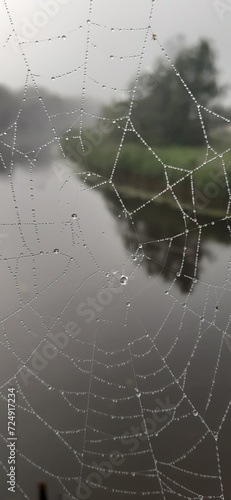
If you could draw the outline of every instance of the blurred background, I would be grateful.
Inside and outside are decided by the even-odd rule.
[[[17,394],[16,417],[17,447],[15,500],[38,498],[38,481],[46,482],[49,500],[123,498],[152,496],[159,500],[222,498],[229,499],[231,488],[229,468],[230,445],[227,437],[230,430],[230,274],[231,78],[229,51],[231,8],[229,0],[157,0],[116,2],[112,0],[21,0],[20,5],[11,0],[0,0],[1,31],[0,36],[0,265],[1,278],[0,393],[1,430],[0,475],[4,500],[13,498],[7,487],[8,460],[7,433],[7,389],[14,386]]]

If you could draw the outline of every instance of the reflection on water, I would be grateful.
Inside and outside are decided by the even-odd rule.
[[[230,238],[229,221],[215,221],[208,217],[199,216],[196,222],[188,212],[184,218],[181,211],[174,210],[166,205],[160,205],[151,203],[130,217],[124,217],[121,208],[121,202],[112,190],[103,190],[103,195],[107,201],[107,205],[118,221],[118,228],[124,244],[136,261],[140,255],[138,244],[142,245],[142,253],[144,257],[141,262],[148,275],[158,274],[168,282],[175,282],[183,293],[187,293],[191,290],[193,278],[200,279],[201,261],[205,256],[209,262],[213,257],[211,246],[212,242],[219,242],[226,246],[231,245]],[[122,195],[123,202],[128,212],[132,213],[141,204],[141,200],[127,198]],[[198,226],[203,226],[203,236],[198,250],[198,243],[199,231]]]
[[[1,326],[1,414],[6,427],[6,397],[8,384],[16,385],[18,398],[17,422],[18,440],[18,481],[22,490],[18,490],[16,500],[36,498],[35,485],[40,478],[47,480],[51,500],[56,500],[61,493],[64,500],[90,498],[98,500],[129,498],[133,496],[139,500],[147,495],[159,500],[220,498],[219,459],[227,499],[230,491],[229,444],[226,438],[230,424],[226,412],[230,399],[230,352],[223,331],[229,332],[230,300],[230,237],[227,221],[213,224],[210,219],[199,220],[203,226],[200,245],[198,241],[199,230],[195,221],[187,219],[188,234],[181,212],[151,204],[133,214],[132,220],[122,214],[119,199],[108,191],[93,190],[64,164],[64,173],[60,178],[53,167],[56,160],[51,155],[49,164],[40,169],[29,169],[14,164],[12,179],[2,175],[0,187],[1,203],[7,210],[0,210],[0,222],[7,236],[1,240],[2,321]],[[51,353],[48,346],[56,336],[69,332]],[[141,202],[123,198],[127,211],[132,212]],[[7,465],[7,447],[4,438],[0,459]],[[6,469],[1,469],[2,484],[6,485]],[[126,284],[121,284],[121,276],[127,276]],[[4,489],[4,500],[11,498]],[[82,479],[78,491],[79,475]],[[49,361],[45,355],[49,350]]]

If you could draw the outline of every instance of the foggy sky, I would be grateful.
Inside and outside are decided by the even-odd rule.
[[[218,64],[223,82],[231,83],[230,41],[231,6],[227,0],[223,0],[223,4],[228,6],[223,18],[219,17],[216,7],[216,0],[154,0],[151,19],[152,0],[92,0],[92,12],[89,11],[90,0],[19,0],[6,0],[11,18],[11,24],[4,5],[4,0],[0,0],[0,62],[1,66],[0,83],[15,88],[24,87],[28,68],[39,88],[46,87],[65,96],[81,94],[85,82],[86,96],[93,96],[100,101],[123,95],[131,79],[136,75],[144,47],[144,55],[142,65],[143,70],[153,67],[155,61],[163,55],[159,46],[149,35],[145,45],[145,38],[149,24],[170,55],[174,57],[174,45],[171,41],[179,34],[184,35],[189,44],[203,37],[213,40],[218,56]],[[4,45],[12,30],[13,26],[20,40],[28,42],[19,48],[16,41],[13,37]],[[52,76],[66,75],[53,80]],[[25,58],[20,50],[25,52]],[[90,25],[86,22],[90,18]],[[89,37],[87,45],[88,27]],[[72,74],[65,75],[68,71]],[[44,25],[38,28],[38,24]]]

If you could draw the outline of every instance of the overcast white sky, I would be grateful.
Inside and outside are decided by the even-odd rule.
[[[160,41],[171,54],[173,46],[169,41],[177,35],[181,34],[186,36],[188,43],[193,43],[202,37],[213,39],[218,56],[218,64],[222,74],[222,81],[231,82],[230,46],[231,6],[228,0],[223,0],[223,5],[228,7],[222,20],[219,16],[216,7],[217,0],[155,0],[151,17],[152,0],[92,0],[92,12],[89,13],[90,0],[19,0],[7,0],[7,4],[12,21],[20,40],[30,42],[22,46],[30,69],[39,87],[47,87],[65,95],[80,95],[85,77],[86,82],[86,95],[93,96],[101,100],[115,95],[120,96],[132,77],[136,74],[144,44],[147,28],[150,24]],[[13,29],[4,5],[4,1],[0,0],[0,68],[0,82],[16,89],[25,85],[26,65],[22,55],[14,39],[10,40],[4,49],[5,41]],[[157,43],[152,42],[150,35],[146,42],[142,69],[147,68],[153,65],[157,57],[161,56],[161,51]],[[88,58],[85,66],[88,26],[90,29]],[[52,80],[53,76],[63,75],[69,72],[73,73]],[[119,31],[120,27],[129,29]],[[92,24],[87,24],[89,17]],[[138,31],[134,28],[145,28]],[[61,37],[66,34],[66,39]]]

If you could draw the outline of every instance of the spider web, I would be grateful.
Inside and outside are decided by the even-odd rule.
[[[50,23],[50,37],[22,40],[15,26],[12,2],[2,0],[10,31],[2,51],[8,51],[11,38],[16,42],[25,72],[25,85],[19,108],[13,121],[1,134],[1,164],[6,175],[2,178],[1,242],[2,309],[1,322],[1,481],[5,499],[12,498],[7,492],[8,455],[6,425],[8,387],[15,387],[17,395],[17,485],[15,499],[33,499],[38,479],[47,481],[51,499],[113,498],[148,497],[159,499],[229,499],[230,486],[227,469],[227,429],[230,412],[229,342],[231,317],[227,310],[230,299],[230,189],[225,156],[231,149],[218,152],[210,145],[203,117],[208,112],[220,123],[230,122],[204,107],[197,101],[181,77],[158,38],[153,41],[155,2],[150,1],[144,24],[124,25],[121,6],[121,26],[113,26],[108,6],[108,24],[101,24],[97,15],[98,1],[86,1],[81,25],[72,17],[72,4],[68,7],[70,27],[57,34],[55,23]],[[132,116],[140,74],[145,63],[145,52],[150,45],[164,56],[195,105],[204,135],[205,155],[202,163],[189,172],[174,165],[166,165],[153,149],[134,128]],[[84,152],[82,136],[87,118],[97,118],[98,123],[108,121],[119,127],[121,135],[110,176],[103,176],[91,171],[88,156],[84,156],[85,168],[77,172],[64,152],[61,134],[56,126],[60,113],[51,112],[41,85],[47,81],[58,85],[65,79],[67,87],[73,78],[81,82],[82,90],[80,106],[60,114],[69,121],[64,132],[71,134],[78,126],[81,147]],[[129,133],[136,134],[141,143],[162,165],[167,187],[144,201],[127,199],[114,179],[120,155]],[[227,205],[225,216],[214,220],[200,217],[194,189],[194,174],[219,159],[226,187]],[[86,111],[87,94],[92,88],[104,92],[130,95],[128,115],[110,119]],[[145,233],[143,213],[149,222],[159,214],[157,200],[171,191],[179,222],[177,231],[169,225],[159,226],[159,234]],[[31,150],[19,140],[24,124],[24,113],[31,100],[42,113],[46,138],[37,138]],[[130,62],[136,70],[135,86],[128,91],[120,86],[116,68],[109,73],[107,83],[89,70],[91,57],[105,65],[120,59],[129,76]],[[221,271],[218,277],[212,264],[208,275],[203,274],[202,264],[207,259],[206,246],[217,226],[225,242]],[[192,198],[191,210],[186,211],[169,177],[170,169],[179,169],[179,182],[189,178]],[[103,41],[114,36],[126,43],[131,37],[135,44],[133,53],[111,55],[104,41],[101,48],[96,43],[99,32]],[[71,68],[65,58],[65,51],[74,46],[81,30],[84,42]],[[43,51],[43,64],[35,56],[40,46]],[[62,56],[54,61],[52,48]],[[101,188],[110,188],[102,198]],[[141,20],[144,6],[140,1]]]

